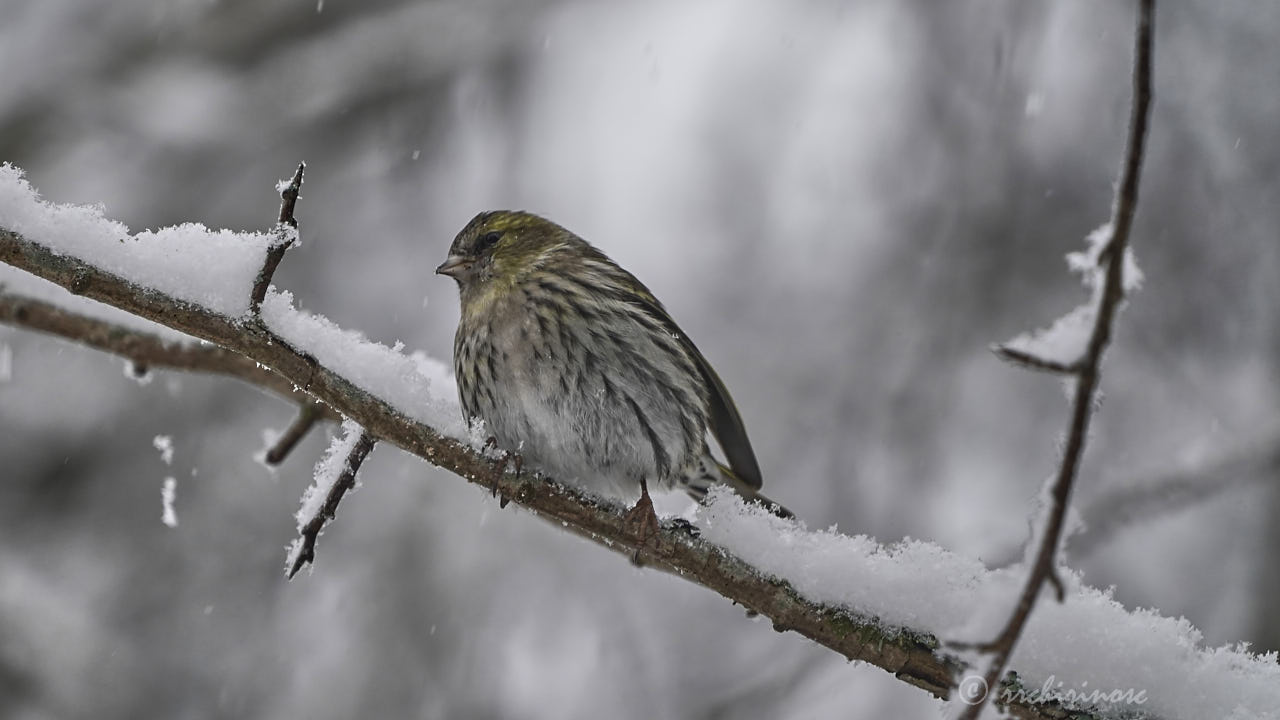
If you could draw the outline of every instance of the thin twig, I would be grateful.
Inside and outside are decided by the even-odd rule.
[[[218,346],[200,342],[194,338],[188,343],[168,341],[156,335],[66,310],[46,301],[0,291],[0,323],[40,332],[76,342],[126,359],[138,367],[204,372],[234,377],[247,383],[273,392],[292,401],[307,401],[306,395],[297,390],[294,383],[268,368],[241,354]],[[322,419],[337,421],[339,416],[326,407],[321,407]]]
[[[1142,478],[1113,483],[1115,487],[1094,497],[1078,511],[1088,532],[1073,536],[1065,550],[1072,560],[1079,561],[1094,553],[1123,531],[1213,500],[1227,493],[1256,486],[1280,487],[1280,435],[1273,434],[1193,467],[1168,471]],[[1001,554],[985,558],[990,568],[1009,567],[1023,558],[1022,549],[1010,546]]]
[[[295,419],[266,454],[264,458],[266,463],[273,466],[278,465],[284,460],[297,444],[316,423],[324,417],[325,405],[311,399],[302,404]]]
[[[1001,344],[991,346],[990,350],[1001,359],[1024,368],[1056,374],[1076,375],[1082,370],[1082,363],[1078,360],[1069,364],[1054,361]]]
[[[294,214],[296,203],[299,197],[305,170],[305,162],[301,162],[296,170],[291,182],[281,191],[282,202],[277,221],[278,225],[286,225],[296,228],[298,224]]]
[[[1080,512],[1089,532],[1072,539],[1069,551],[1072,558],[1077,560],[1090,554],[1113,538],[1115,534],[1139,521],[1162,517],[1218,497],[1227,492],[1255,485],[1275,485],[1280,479],[1280,438],[1273,436],[1199,467],[1167,473],[1099,495]]]
[[[343,468],[336,482],[331,486],[320,511],[309,520],[300,531],[300,547],[287,575],[291,580],[303,566],[314,561],[316,540],[327,522],[335,517],[338,506],[345,493],[354,488],[356,475],[361,465],[375,444],[375,438],[367,432],[361,431],[361,435],[345,459]]]
[[[1055,573],[1060,541],[1073,485],[1086,441],[1095,392],[1100,379],[1100,362],[1111,335],[1115,315],[1124,298],[1124,257],[1137,204],[1140,171],[1143,158],[1151,97],[1151,53],[1153,26],[1154,0],[1139,0],[1135,39],[1132,104],[1126,153],[1113,210],[1112,237],[1098,260],[1106,263],[1105,283],[1094,326],[1080,371],[1074,398],[1068,439],[1059,471],[1050,491],[1051,504],[1032,568],[1013,612],[1001,633],[981,649],[993,654],[984,678],[986,688],[996,689],[1043,586]],[[989,692],[961,715],[961,720],[976,720],[989,696]]]
[[[306,162],[300,163],[290,183],[281,190],[282,200],[276,228],[276,240],[267,252],[263,267],[256,278],[251,294],[251,307],[256,314],[264,299],[274,273],[288,248],[292,246],[296,238],[298,224],[294,215],[295,206],[300,194]]]

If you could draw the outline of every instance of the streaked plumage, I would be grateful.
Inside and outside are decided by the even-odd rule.
[[[557,224],[526,212],[498,211],[479,214],[458,234],[438,271],[458,280],[462,314],[455,338],[454,360],[462,409],[468,418],[480,418],[500,448],[518,452],[525,461],[555,478],[610,495],[634,498],[643,480],[657,488],[681,488],[700,498],[713,482],[726,482],[748,497],[759,495],[760,471],[739,414],[719,377],[646,286],[586,241]],[[712,458],[705,438],[709,428],[729,461],[726,468]]]

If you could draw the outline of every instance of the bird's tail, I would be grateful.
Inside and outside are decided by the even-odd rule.
[[[744,499],[762,506],[778,517],[788,519],[796,517],[790,510],[765,495],[739,478],[730,467],[716,461],[708,455],[702,464],[702,472],[685,486],[686,492],[701,503],[712,485],[719,484],[727,486]]]

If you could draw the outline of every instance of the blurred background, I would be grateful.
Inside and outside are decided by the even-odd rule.
[[[459,228],[479,210],[510,206],[544,213],[588,238],[649,284],[722,374],[742,410],[772,494],[810,523],[881,539],[924,538],[997,566],[1019,558],[1033,496],[1054,468],[1068,410],[1060,380],[1002,365],[987,345],[1049,323],[1085,298],[1061,259],[1107,218],[1128,116],[1133,3],[1099,0],[565,2],[552,0],[460,1],[6,0],[0,7],[0,159],[20,166],[49,201],[97,204],[136,230],[191,220],[234,229],[267,228],[278,210],[274,183],[307,160],[300,248],[290,253],[274,279],[306,308],[381,340],[449,359],[458,306],[453,282],[430,274]],[[161,372],[144,386],[125,376],[121,359],[3,326],[0,349],[11,361],[0,388],[0,716],[15,718],[718,718],[937,717],[939,704],[924,693],[744,614],[710,591],[629,564],[390,447],[377,448],[320,547],[315,572],[286,583],[281,570],[299,497],[327,440],[314,432],[274,474],[252,460],[266,430],[286,427],[294,408],[233,381]],[[1280,6],[1269,0],[1162,3],[1157,12],[1154,113],[1134,245],[1148,282],[1122,315],[1076,500],[1089,532],[1070,545],[1070,563],[1125,604],[1188,618],[1212,645],[1242,641],[1279,650],[1279,474],[1280,140]],[[176,529],[160,522],[164,477],[176,478]],[[172,466],[152,447],[155,435],[173,436]]]

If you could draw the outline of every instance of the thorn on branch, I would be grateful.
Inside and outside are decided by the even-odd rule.
[[[315,513],[300,530],[300,535],[295,541],[290,553],[291,557],[288,578],[292,579],[304,565],[314,562],[316,542],[326,523],[335,517],[338,505],[345,493],[354,488],[356,475],[361,465],[375,444],[373,436],[362,430],[358,430],[360,434],[344,460],[342,469],[337,479],[328,490],[320,511]]]
[[[266,454],[264,458],[266,463],[272,466],[279,465],[313,426],[323,417],[323,405],[313,400],[302,404],[295,419]]]
[[[276,269],[281,261],[286,250],[296,242],[298,224],[294,215],[294,211],[301,190],[305,168],[305,161],[298,166],[292,179],[287,185],[282,183],[281,192],[282,200],[276,228],[276,240],[269,249],[263,267],[255,280],[251,296],[251,306],[254,313],[258,312]]]

